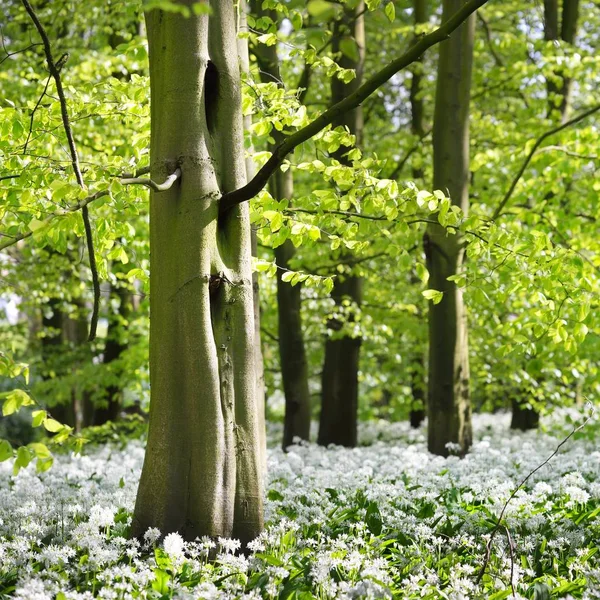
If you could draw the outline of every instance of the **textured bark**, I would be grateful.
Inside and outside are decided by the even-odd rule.
[[[295,249],[291,241],[287,240],[283,245],[275,249],[275,259],[278,266],[277,283],[278,327],[280,362],[285,401],[284,431],[282,445],[284,449],[291,445],[295,436],[307,441],[310,436],[311,402],[308,381],[308,366],[304,343],[301,316],[301,285],[292,286],[282,280],[282,275],[289,267],[290,262],[295,253]],[[259,65],[261,80],[266,83],[282,82],[276,46],[259,45],[253,50]],[[270,180],[270,191],[273,197],[278,200],[287,199],[291,202],[293,198],[293,175],[290,169],[285,172],[278,169]],[[276,23],[278,19],[276,10],[262,10],[262,0],[252,1],[253,14],[258,17],[269,17]],[[275,142],[268,147],[272,151],[285,138],[283,133],[273,129],[272,136]]]
[[[416,354],[413,359],[412,363],[411,382],[411,390],[413,403],[410,410],[409,419],[411,427],[418,428],[422,423],[426,416],[426,387],[424,379],[425,371],[424,356],[421,354]]]
[[[149,45],[151,90],[151,151],[152,179],[162,180],[178,166],[182,172],[181,178],[168,192],[150,194],[151,283],[150,320],[150,369],[151,391],[150,420],[146,455],[136,502],[132,532],[138,538],[150,527],[158,527],[163,535],[176,530],[188,540],[201,535],[235,537],[245,544],[262,530],[262,463],[254,365],[254,324],[249,216],[247,204],[238,205],[219,218],[218,198],[244,185],[245,173],[239,67],[236,34],[237,10],[233,1],[212,0],[211,15],[185,17],[156,9],[146,14]],[[180,2],[191,6],[193,0]]]
[[[318,444],[327,445],[332,443],[353,447],[357,442],[358,392],[358,375],[361,338],[344,335],[328,337],[325,346],[325,355],[322,374],[321,408],[318,439]],[[348,85],[334,76],[331,81],[331,97],[332,105],[337,103],[357,90],[362,82],[365,55],[364,2],[360,1],[354,9],[344,8],[343,18],[336,22],[332,42],[333,54],[340,53],[340,45],[344,37],[351,37],[356,43],[358,50],[358,59],[341,54],[337,63],[344,68],[355,69],[357,75]],[[331,296],[338,305],[348,300],[358,308],[362,301],[362,278],[353,274],[337,276]],[[334,126],[345,126],[356,138],[356,145],[360,147],[363,131],[363,119],[361,106],[347,112],[334,122]],[[334,156],[343,164],[349,164],[347,157],[343,156],[345,149],[340,149]],[[335,320],[330,320],[330,329],[338,329],[343,325]]]
[[[262,354],[261,331],[260,291],[258,273],[254,272],[252,276],[253,298],[254,332],[254,361],[256,385],[256,398],[259,434],[260,451],[262,455],[261,460],[265,474],[267,465],[266,442],[265,386],[263,352]],[[250,66],[247,37],[238,36],[237,44],[241,70],[246,76],[250,77]],[[256,175],[256,165],[253,157],[254,151],[251,146],[247,151],[245,162],[246,170],[246,180],[250,180]],[[239,9],[239,30],[244,33],[248,30],[246,14],[247,10],[247,4],[244,0],[240,0]],[[258,257],[258,241],[256,228],[251,227],[251,252],[254,257]],[[252,116],[247,114],[244,118],[244,128],[247,132],[252,124]]]
[[[469,372],[467,322],[462,290],[447,279],[462,269],[464,247],[459,236],[449,234],[439,224],[429,224],[424,239],[424,246],[430,278],[429,287],[443,292],[442,301],[436,305],[430,302],[429,317],[428,435],[428,447],[431,452],[444,456],[449,453],[446,443],[458,444],[458,454],[464,454],[472,444],[471,410],[469,388]],[[467,215],[469,204],[468,194],[469,172],[469,108],[475,17],[471,16],[440,46],[433,135],[434,173],[434,188],[447,191],[453,204],[459,206]],[[443,21],[456,10],[462,6],[462,0],[443,0]]]
[[[538,428],[540,415],[533,407],[527,407],[525,402],[514,399],[511,401],[512,409],[512,415],[510,429],[524,431]]]

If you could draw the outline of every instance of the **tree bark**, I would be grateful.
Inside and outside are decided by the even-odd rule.
[[[265,392],[264,363],[262,349],[261,326],[260,290],[258,272],[252,272],[254,329],[254,362],[256,386],[256,399],[261,457],[261,462],[265,475],[267,464],[266,416],[265,409],[266,405]],[[250,65],[248,43],[247,37],[237,35],[238,52],[241,71],[250,78]],[[254,161],[254,150],[251,145],[247,152],[245,161],[246,171],[246,181],[252,180],[256,173],[256,165]],[[248,3],[244,0],[240,0],[239,7],[239,31],[248,32],[247,17]],[[255,227],[251,227],[251,252],[253,257],[258,257],[258,242],[257,231]],[[252,115],[243,116],[244,128],[247,132],[252,124]]]
[[[412,357],[411,386],[413,401],[409,415],[409,420],[411,427],[418,428],[426,417],[425,404],[425,362],[422,348],[418,348]],[[425,136],[425,122],[424,103],[421,94],[423,64],[420,62],[415,64],[412,70],[412,75],[410,93],[411,115],[411,131],[413,135],[421,139]],[[427,0],[413,0],[415,26],[427,23]],[[412,175],[414,179],[419,180],[425,176],[422,167],[412,168]],[[419,318],[422,318],[422,313],[419,308]]]
[[[332,443],[352,447],[357,443],[358,396],[358,375],[361,338],[345,334],[338,337],[334,335],[327,338],[325,345],[325,355],[322,374],[321,408],[318,439],[318,444],[327,445]],[[344,37],[353,39],[357,46],[357,57],[350,57],[342,53],[337,63],[342,67],[356,70],[356,77],[349,83],[345,83],[334,76],[331,81],[331,100],[332,106],[357,90],[362,82],[365,55],[364,2],[361,0],[354,9],[345,7],[342,18],[335,23],[332,45],[334,55],[341,52],[341,43]],[[331,296],[338,306],[348,302],[359,308],[362,301],[362,278],[352,273],[336,276]],[[360,106],[342,115],[334,122],[334,126],[345,126],[356,138],[356,146],[360,146],[363,133],[363,121],[362,108]],[[343,164],[349,164],[348,158],[342,155],[347,151],[341,148],[334,156]],[[344,325],[336,319],[330,319],[329,328],[333,333]]]
[[[202,535],[234,537],[246,544],[263,529],[263,477],[254,367],[254,323],[249,216],[247,203],[240,204],[219,217],[219,197],[244,185],[245,173],[239,67],[236,34],[236,7],[233,1],[211,0],[211,15],[184,16],[155,9],[146,14],[149,47],[151,90],[151,151],[152,179],[162,180],[178,166],[183,175],[169,191],[150,195],[151,288],[150,309],[150,364],[151,398],[148,442],[131,531],[138,538],[150,527],[158,527],[163,535],[176,530],[188,540]],[[181,4],[192,6],[194,0],[182,0]]]
[[[462,268],[464,249],[462,241],[458,235],[450,235],[440,224],[429,224],[423,240],[431,288],[443,292],[443,298],[437,306],[430,302],[429,317],[428,435],[428,447],[431,452],[444,456],[449,455],[448,442],[457,445],[456,452],[462,455],[467,452],[472,442],[471,411],[469,388],[469,372],[467,318],[462,292],[449,277],[458,273]],[[468,190],[469,178],[469,108],[475,20],[473,15],[440,45],[433,134],[434,174],[434,188],[447,192],[453,204],[459,206],[466,216],[469,206]],[[462,5],[462,0],[443,0],[443,21]]]
[[[291,260],[295,253],[295,248],[291,240],[286,240],[283,244],[275,249],[275,259],[278,267],[277,278],[278,331],[280,364],[285,400],[284,430],[282,444],[283,450],[292,444],[294,436],[309,441],[311,416],[311,401],[308,383],[308,365],[303,336],[301,314],[301,285],[292,286],[282,280],[282,276],[289,268]],[[260,44],[255,47],[254,52],[260,67],[260,76],[263,83],[282,82],[276,45],[270,46]],[[291,170],[283,171],[279,168],[270,180],[270,192],[276,200],[288,199],[290,203],[293,198],[293,175]],[[258,17],[269,17],[277,24],[278,18],[276,10],[262,10],[262,0],[252,1],[253,13]],[[271,152],[285,138],[284,134],[274,129],[271,134],[275,143],[268,145]]]

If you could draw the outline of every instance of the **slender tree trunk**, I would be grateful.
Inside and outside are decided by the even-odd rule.
[[[150,527],[158,527],[163,535],[176,530],[188,540],[203,535],[233,537],[247,543],[262,530],[263,473],[254,368],[254,323],[249,215],[247,203],[240,204],[219,217],[219,197],[244,185],[245,173],[239,67],[236,34],[236,4],[229,0],[211,0],[211,15],[184,16],[155,9],[146,14],[150,61],[151,97],[151,151],[152,179],[162,180],[178,166],[183,175],[169,191],[150,195],[151,286],[150,311],[150,359],[151,403],[147,450],[135,507],[132,534],[139,537]],[[183,0],[179,3],[191,6],[194,0]]]
[[[283,273],[288,269],[296,249],[290,240],[286,240],[283,244],[275,249],[275,259],[278,267],[277,280],[277,296],[279,332],[279,351],[285,402],[284,431],[282,445],[284,449],[293,443],[294,436],[307,441],[310,437],[311,403],[308,381],[308,365],[304,343],[301,316],[301,285],[292,286],[282,280]],[[260,44],[253,50],[260,68],[260,77],[264,83],[282,82],[276,45],[270,46]],[[273,197],[278,200],[286,199],[291,202],[293,198],[293,175],[291,170],[284,171],[278,170],[273,176],[270,182],[270,190]],[[258,17],[267,17],[277,23],[278,17],[276,10],[263,10],[261,0],[253,0],[252,5],[254,14]],[[275,142],[269,146],[271,151],[284,139],[283,133],[274,129],[271,134]]]
[[[560,41],[572,45],[575,41],[579,11],[579,0],[564,0],[561,19],[559,13],[559,0],[544,0],[544,32],[546,41]],[[573,81],[558,69],[554,75],[560,77],[559,83],[550,77],[546,81],[548,100],[548,117],[559,120],[563,123],[568,120],[570,107],[570,94]],[[540,414],[534,407],[528,407],[519,398],[511,400],[512,412],[511,429],[527,430],[539,427]],[[547,201],[553,194],[549,193],[546,197]]]
[[[110,307],[113,302],[109,302],[108,329],[106,342],[104,347],[103,360],[103,365],[112,365],[121,358],[128,345],[127,341],[128,337],[127,330],[132,308],[132,299],[131,294],[124,282],[119,282],[111,287],[111,300],[117,300],[119,304],[116,313]],[[117,420],[123,403],[123,386],[116,382],[106,387],[105,405],[96,407],[94,413],[93,425],[98,425]],[[117,371],[110,374],[119,380]]]
[[[450,235],[439,224],[429,224],[424,239],[424,246],[430,278],[429,287],[444,292],[440,304],[430,303],[429,316],[428,436],[428,449],[438,455],[448,455],[447,443],[456,444],[459,455],[466,453],[472,442],[471,411],[469,388],[469,372],[467,318],[462,292],[449,277],[458,273],[462,268],[464,249],[462,241],[458,235]],[[460,207],[466,216],[469,205],[468,191],[469,175],[469,107],[475,19],[473,15],[440,45],[433,137],[434,171],[434,188],[447,191],[453,204]],[[462,0],[443,0],[443,21],[462,6]]]
[[[59,300],[55,299],[50,299],[48,306],[51,312],[50,316],[42,315],[42,326],[43,336],[41,339],[41,352],[42,364],[41,377],[45,380],[49,380],[62,374],[58,370],[58,360],[65,352],[63,327],[64,323],[64,314],[61,309]],[[73,402],[71,396],[68,401],[50,407],[50,412],[53,418],[64,424],[75,427],[75,415]]]
[[[334,334],[326,339],[325,354],[322,375],[322,391],[318,443],[324,445],[333,443],[353,447],[357,442],[358,396],[358,375],[361,338],[344,335],[338,337]],[[333,54],[340,53],[342,40],[349,35],[357,44],[357,57],[352,58],[342,53],[337,63],[343,68],[356,69],[356,78],[347,84],[334,77],[331,81],[331,100],[333,105],[355,91],[362,82],[365,51],[364,2],[361,0],[354,9],[346,7],[343,13],[343,18],[336,22],[332,43]],[[338,306],[348,301],[358,308],[362,301],[362,278],[350,272],[336,276],[331,296]],[[357,147],[361,143],[363,131],[362,107],[357,108],[343,115],[333,125],[338,126],[346,126],[355,137]],[[340,148],[335,157],[343,164],[349,164],[347,157],[343,156],[345,150]],[[336,319],[330,319],[330,328],[334,331],[344,325]]]
[[[411,374],[411,387],[413,402],[409,416],[409,422],[413,428],[418,428],[426,417],[425,404],[425,359],[422,348],[418,348],[413,356]],[[424,103],[421,94],[423,65],[419,62],[415,64],[412,73],[410,93],[411,115],[411,131],[413,135],[421,139],[425,136],[425,122]],[[427,22],[427,0],[413,0],[414,19],[416,27]],[[412,168],[413,179],[420,180],[425,176],[422,167]],[[422,313],[419,308],[419,318],[422,318]]]
[[[73,357],[70,363],[71,370],[76,373],[79,369],[91,364],[92,360],[91,348],[88,342],[88,323],[86,306],[84,300],[79,298],[74,300],[76,311],[75,316],[69,316],[63,319],[64,340],[69,344],[69,351]],[[78,433],[85,427],[93,423],[95,408],[91,398],[91,390],[87,387],[85,378],[75,377],[77,383],[74,383],[71,392],[74,415],[74,428]]]

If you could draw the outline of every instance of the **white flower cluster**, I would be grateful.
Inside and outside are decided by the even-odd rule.
[[[359,429],[362,446],[352,449],[301,444],[284,453],[276,448],[269,451],[266,529],[241,555],[239,540],[202,538],[188,543],[176,532],[164,536],[156,529],[149,529],[141,542],[127,538],[144,451],[140,442],[131,442],[124,451],[113,448],[88,449],[83,456],[59,456],[52,470],[38,475],[29,467],[13,477],[9,464],[0,464],[0,594],[24,600],[66,600],[155,598],[165,595],[174,598],[287,598],[295,591],[319,598],[459,598],[486,597],[514,586],[518,597],[524,597],[534,581],[550,589],[565,589],[580,598],[600,597],[600,553],[596,552],[600,519],[600,454],[591,435],[570,440],[548,466],[538,471],[512,499],[504,512],[503,528],[494,536],[491,556],[483,584],[476,581],[497,518],[517,485],[555,449],[566,431],[564,410],[545,422],[550,433],[509,433],[507,416],[483,415],[474,418],[478,436],[471,452],[464,459],[435,457],[427,452],[423,432],[402,423],[367,423]]]

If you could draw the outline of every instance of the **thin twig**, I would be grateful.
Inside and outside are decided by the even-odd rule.
[[[516,591],[514,583],[514,548],[512,538],[509,529],[506,527],[504,527],[508,543],[509,552],[510,558],[511,569],[510,570],[510,584],[513,598],[516,598]]]
[[[69,56],[64,54],[55,64],[49,38],[43,26],[28,0],[21,0],[23,5],[33,22],[42,40],[47,63],[50,74],[54,79],[60,104],[63,125],[69,148],[72,166],[78,184],[82,189],[86,189],[83,179],[69,118],[66,99],[60,75],[60,71]],[[100,284],[94,249],[92,231],[87,204],[82,207],[81,212],[84,226],[94,293],[93,306],[88,341],[93,341],[96,336],[96,332],[99,315],[100,295]]]
[[[44,89],[37,102],[31,112],[30,119],[30,124],[28,133],[26,141],[23,147],[23,154],[25,154],[27,150],[28,143],[29,143],[33,128],[35,114],[40,105],[42,100],[46,94],[52,75],[49,75],[46,81]]]
[[[582,424],[573,429],[556,447],[552,453],[539,465],[534,469],[519,483],[505,503],[497,519],[497,523],[488,540],[486,546],[486,551],[482,567],[475,582],[479,585],[486,571],[490,559],[492,544],[495,537],[499,530],[503,527],[502,522],[505,513],[510,503],[516,495],[525,484],[533,475],[547,464],[559,452],[560,448],[568,442],[573,435],[585,427],[595,413],[595,409],[592,407],[590,413]]]

